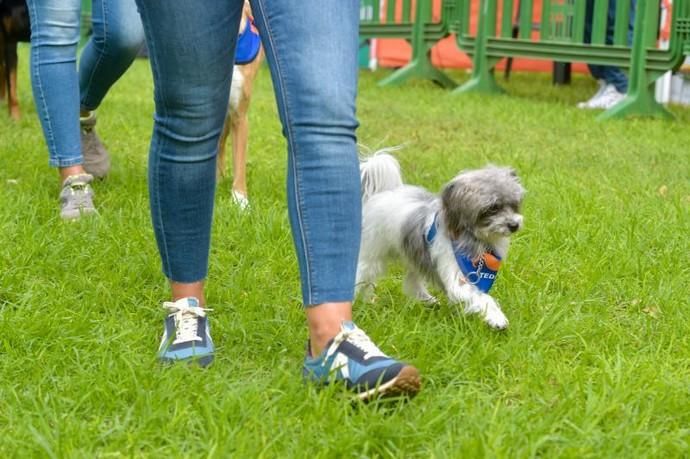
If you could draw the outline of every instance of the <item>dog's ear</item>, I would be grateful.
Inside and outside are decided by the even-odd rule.
[[[455,199],[455,196],[460,185],[454,180],[445,185],[441,192],[441,200],[444,208],[448,208],[450,203]]]
[[[462,202],[466,191],[464,185],[456,178],[445,186],[441,193],[442,210],[444,217],[447,232],[452,239],[457,239],[462,231],[468,224],[469,217],[465,211],[465,207]]]
[[[526,190],[522,184],[522,182],[517,172],[514,168],[508,166],[507,170],[510,177],[515,183],[519,189],[519,195],[518,199],[521,201],[523,198],[526,192]]]

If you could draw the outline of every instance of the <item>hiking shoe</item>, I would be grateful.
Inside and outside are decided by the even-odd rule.
[[[303,376],[305,380],[325,385],[334,382],[344,382],[347,388],[355,392],[360,400],[365,401],[375,397],[401,395],[414,396],[420,389],[420,379],[418,370],[414,367],[395,360],[383,354],[365,333],[350,321],[343,321],[339,334],[330,341],[322,353],[316,357],[312,357],[309,344],[303,368]]]
[[[211,310],[200,307],[197,298],[188,297],[172,302],[166,302],[162,305],[169,313],[164,322],[164,331],[158,351],[158,358],[165,363],[170,363],[180,360],[195,362],[204,367],[210,364],[213,360],[214,346],[211,336],[206,312]]]
[[[90,174],[97,178],[102,178],[106,176],[110,168],[110,158],[108,153],[95,132],[96,116],[95,112],[91,111],[87,117],[80,117],[81,133],[81,145],[83,157],[83,168]]]
[[[583,109],[589,108],[593,108],[592,105],[603,93],[607,87],[607,83],[603,80],[597,80],[598,86],[597,92],[589,99],[586,101],[577,103],[577,107]]]
[[[84,215],[97,213],[93,203],[93,198],[94,194],[90,184],[93,180],[93,176],[89,174],[79,174],[70,176],[63,182],[62,189],[59,196],[61,209],[60,214],[62,218],[68,220],[77,219]]]

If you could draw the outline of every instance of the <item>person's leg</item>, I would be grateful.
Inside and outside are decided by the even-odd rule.
[[[95,110],[100,104],[110,88],[124,73],[130,66],[144,42],[144,34],[140,16],[134,0],[94,0],[92,7],[92,18],[93,34],[82,51],[79,62],[79,80],[81,109],[85,111]]]
[[[616,91],[621,94],[626,94],[628,87],[628,80],[627,76],[620,68],[611,66],[602,66],[601,71],[601,78],[609,85],[615,87]]]
[[[591,106],[601,95],[607,86],[603,79],[602,70],[602,66],[599,65],[587,64],[588,69],[593,78],[597,80],[598,86],[597,91],[586,101],[581,102],[577,104],[578,108],[591,108]],[[591,41],[593,17],[594,0],[587,0],[585,7],[584,39],[584,43],[590,43]]]
[[[62,168],[80,165],[82,161],[79,139],[79,93],[76,66],[76,57],[79,34],[80,0],[28,0],[32,33],[31,46],[31,78],[34,98],[50,157],[50,166]]]
[[[100,104],[110,88],[124,73],[134,60],[144,41],[144,36],[140,17],[134,0],[94,0],[92,7],[92,18],[93,34],[84,48],[79,60],[80,118],[82,130],[81,137],[85,169],[97,177],[104,177],[109,170],[110,160],[108,153],[95,132],[96,117],[94,111]]]
[[[79,125],[79,92],[77,80],[76,57],[79,34],[80,0],[28,0],[28,5],[31,23],[31,77],[34,99],[49,153],[49,164],[59,169],[59,177],[62,188],[61,195],[61,214],[63,218],[75,218],[84,213],[95,212],[92,201],[92,192],[89,185],[91,177],[86,174],[82,166],[83,160],[80,146]]]
[[[618,92],[623,94],[627,92],[628,80],[624,72],[619,67],[596,65],[588,65],[590,71],[595,78],[602,80],[608,85],[612,85]],[[615,26],[616,4],[616,0],[610,0],[608,4],[605,43],[609,45],[613,45]],[[591,20],[585,24],[589,24],[589,31],[586,30],[586,36],[591,37]],[[631,11],[631,17],[634,17],[634,11]],[[590,2],[588,2],[588,7],[591,7]],[[592,14],[589,9],[588,14]]]
[[[593,77],[598,80],[600,85],[598,90],[592,98],[585,102],[579,103],[577,107],[584,108],[608,108],[612,106],[622,99],[627,90],[628,84],[628,79],[625,73],[617,67],[589,64],[588,65],[589,70]],[[615,28],[616,0],[610,0],[608,4],[605,44],[613,44],[613,37]],[[586,7],[585,27],[584,34],[585,43],[591,43],[594,1],[592,0],[587,0]],[[635,12],[631,10],[631,22]]]
[[[627,76],[620,68],[611,66],[602,66],[602,77],[606,82],[606,83],[615,87],[616,91],[621,94],[626,94],[628,87],[628,80]],[[610,0],[608,4],[606,39],[606,44],[612,45],[614,40],[616,10],[617,0]],[[634,9],[631,9],[630,21],[634,21]],[[626,2],[631,0],[622,0]]]
[[[213,344],[197,341],[211,338],[202,333],[203,305],[203,283],[207,273],[215,184],[216,151],[226,114],[233,63],[234,50],[243,2],[239,0],[217,0],[200,7],[198,3],[185,0],[137,0],[146,34],[155,86],[155,120],[149,158],[149,192],[153,225],[164,273],[170,282],[174,303],[167,304],[181,325],[174,330],[166,320],[166,330],[159,354],[163,361],[200,357],[201,363],[208,363]],[[197,318],[199,322],[195,330],[198,335],[181,334],[184,323]],[[191,336],[191,341],[183,341]]]
[[[584,37],[583,38],[584,43],[588,44],[591,43],[593,19],[594,0],[586,0],[585,5]],[[588,68],[590,72],[595,79],[600,79],[595,73],[600,66],[593,65],[587,64]]]
[[[359,2],[355,0],[252,0],[252,9],[262,38],[271,72],[284,134],[288,145],[288,210],[299,265],[303,298],[311,343],[310,355],[305,362],[305,375],[312,379],[327,377],[330,370],[336,371],[363,396],[373,395],[376,385],[398,392],[416,392],[419,386],[417,370],[387,357],[351,321],[356,269],[361,234],[361,204],[359,170],[355,131],[358,125],[355,113],[358,68],[357,62]]]
[[[628,79],[626,75],[620,68],[612,66],[596,66],[597,73],[597,77],[604,81],[605,85],[604,88],[595,100],[589,103],[589,108],[596,108],[607,109],[613,106],[619,102],[624,98],[628,88]],[[614,39],[615,22],[616,8],[616,0],[609,0],[606,22],[606,32],[605,43],[612,46]]]
[[[288,0],[264,0],[251,3],[262,38],[273,78],[284,133],[288,142],[288,209],[299,264],[304,305],[310,310],[307,315],[310,325],[321,316],[319,310],[329,311],[330,324],[315,324],[313,328],[322,329],[327,340],[314,335],[314,345],[318,350],[339,331],[342,320],[349,320],[359,246],[361,219],[361,203],[355,131],[357,124],[355,109],[357,78],[357,28],[358,2],[352,0],[299,2]]]
[[[587,64],[588,69],[593,78],[597,80],[604,80],[606,66],[591,64]]]

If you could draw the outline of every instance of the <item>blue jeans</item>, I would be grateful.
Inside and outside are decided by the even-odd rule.
[[[80,37],[81,0],[27,0],[31,23],[31,75],[34,98],[50,156],[50,165],[56,167],[66,167],[83,163],[80,141],[79,110],[92,110],[97,108],[110,88],[132,63],[144,40],[143,30],[134,0],[93,0],[92,12],[93,34],[82,53],[77,71],[77,47]]]
[[[608,84],[614,85],[618,92],[625,94],[628,88],[628,77],[619,67],[588,64],[588,68],[591,74],[595,79],[604,81]],[[616,0],[609,0],[607,14],[606,33],[605,44],[613,44],[616,9]],[[586,7],[585,30],[585,43],[590,43],[591,41],[594,7],[594,0],[587,0]],[[621,0],[624,1],[631,1],[631,5],[628,28],[628,35],[627,39],[629,46],[632,42],[632,36],[634,23],[636,0]]]
[[[288,211],[300,270],[303,301],[306,306],[327,302],[352,300],[361,229],[361,205],[359,171],[355,131],[358,125],[355,114],[359,8],[359,0],[252,0],[253,13],[265,48],[287,146],[288,174],[287,181]],[[165,275],[172,281],[185,283],[203,280],[207,274],[214,195],[217,148],[227,109],[235,44],[244,0],[137,0],[144,24],[155,83],[155,120],[149,160],[149,189],[153,225]]]

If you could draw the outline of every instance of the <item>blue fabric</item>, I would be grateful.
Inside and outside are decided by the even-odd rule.
[[[432,223],[427,231],[426,236],[426,240],[427,244],[431,244],[435,238],[436,237],[438,228],[437,221],[438,214],[436,214]]]
[[[31,24],[31,76],[34,98],[50,157],[50,165],[56,167],[72,166],[83,162],[80,140],[79,114],[80,106],[89,110],[97,108],[110,88],[131,65],[144,40],[143,30],[134,0],[94,0],[92,8],[93,35],[82,52],[77,69],[77,47],[80,35],[81,0],[27,0]]]
[[[235,56],[235,65],[244,65],[253,61],[259,53],[261,43],[259,34],[253,27],[253,20],[247,20],[244,31],[239,34],[237,41]]]
[[[322,0],[305,3],[300,0],[254,0],[255,23],[262,37],[271,38],[264,42],[284,136],[287,140],[287,183],[288,213],[299,266],[304,306],[352,300],[361,233],[361,202],[356,130],[357,57],[359,24],[359,0]],[[215,186],[217,146],[226,116],[235,48],[244,2],[236,0],[223,0],[200,3],[187,0],[137,0],[147,38],[155,86],[155,119],[149,159],[149,191],[153,224],[165,275],[175,282],[196,282],[207,276]]]
[[[484,254],[475,261],[471,259],[453,243],[453,249],[457,264],[468,282],[474,285],[481,291],[487,293],[491,288],[497,277],[498,271],[498,266],[494,269],[488,265],[500,264],[500,257],[491,251]],[[437,235],[438,227],[437,219],[438,215],[434,215],[434,219],[427,232],[425,237],[427,244],[431,244]],[[484,260],[481,270],[476,270],[479,264],[479,260]],[[496,261],[491,260],[492,256]]]

